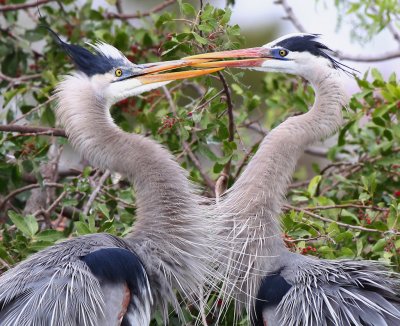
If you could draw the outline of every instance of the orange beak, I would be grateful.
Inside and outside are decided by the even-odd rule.
[[[160,74],[162,72],[184,67],[193,66],[200,68],[204,68],[197,65],[209,61],[205,59],[197,59],[193,60],[189,59],[187,60],[180,60],[161,62],[140,65],[143,69],[140,75],[136,77],[142,84],[147,84],[166,81],[170,81],[191,78],[212,73],[223,69],[223,67],[210,67],[210,69],[205,69],[191,70],[175,72],[164,73]]]
[[[234,67],[260,67],[262,63],[268,60],[272,59],[271,50],[267,48],[260,47],[250,48],[237,50],[225,51],[211,53],[207,53],[191,56],[182,59],[192,61],[192,66],[197,67],[206,68],[217,67],[221,68]],[[207,60],[196,64],[193,63],[193,60]],[[236,60],[219,60],[222,59],[231,59],[234,58],[240,58]]]

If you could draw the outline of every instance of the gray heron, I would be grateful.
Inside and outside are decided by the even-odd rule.
[[[169,304],[183,317],[175,290],[183,296],[195,301],[200,288],[212,270],[207,259],[211,245],[210,237],[213,232],[206,214],[200,207],[200,196],[188,180],[185,172],[166,149],[156,142],[143,136],[124,132],[113,121],[108,108],[117,101],[164,85],[174,80],[198,76],[214,72],[221,68],[201,69],[176,72],[165,71],[190,65],[190,61],[179,61],[145,64],[133,64],[119,50],[105,43],[94,44],[91,51],[80,46],[65,43],[52,31],[56,41],[74,62],[77,71],[63,78],[56,88],[57,106],[56,115],[59,122],[64,126],[73,147],[96,167],[120,173],[128,177],[136,190],[137,208],[137,218],[133,231],[123,239],[109,234],[96,234],[70,239],[38,252],[0,276],[0,325],[90,325],[97,326],[128,325],[149,325],[152,310],[160,309],[166,323]]]
[[[198,65],[202,67],[236,67],[266,72],[279,72],[298,75],[309,81],[314,89],[316,100],[307,113],[289,118],[271,131],[263,140],[257,152],[235,184],[224,194],[215,208],[217,217],[226,223],[226,232],[232,243],[232,250],[221,255],[226,260],[220,267],[222,275],[226,275],[222,288],[222,292],[233,297],[240,308],[245,307],[255,325],[358,325],[389,326],[400,325],[400,276],[379,263],[371,261],[317,259],[290,252],[286,247],[282,238],[279,218],[287,189],[297,161],[307,146],[336,132],[342,124],[342,108],[349,102],[340,71],[351,71],[351,69],[330,56],[328,47],[317,40],[317,35],[301,33],[286,35],[261,47],[201,54],[187,58],[213,60]]]

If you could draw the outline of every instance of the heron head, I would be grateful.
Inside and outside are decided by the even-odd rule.
[[[342,64],[329,55],[330,49],[326,46],[317,40],[318,34],[296,33],[281,37],[261,47],[243,49],[237,50],[208,53],[187,57],[187,59],[203,59],[212,60],[226,59],[223,61],[211,61],[199,64],[198,67],[234,67],[245,68],[268,72],[281,72],[299,75],[309,79],[320,72],[323,68],[348,71],[353,69]]]
[[[93,91],[105,97],[108,103],[112,104],[128,97],[137,95],[150,90],[164,85],[174,80],[190,78],[211,73],[224,68],[199,69],[175,72],[161,73],[166,71],[189,66],[200,61],[180,60],[143,64],[135,64],[128,60],[119,50],[112,46],[103,42],[99,42],[93,45],[89,44],[92,48],[92,51],[77,45],[65,43],[53,32],[60,47],[67,53],[74,63],[79,73],[84,75],[91,84]]]

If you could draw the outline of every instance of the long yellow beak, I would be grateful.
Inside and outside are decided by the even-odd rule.
[[[187,57],[182,59],[191,61],[191,65],[195,67],[207,68],[216,67],[224,68],[229,67],[257,67],[261,66],[264,61],[272,59],[271,54],[271,49],[260,47],[250,48],[244,49],[201,54]],[[204,60],[203,62],[199,62],[196,64],[193,60]],[[235,58],[240,58],[236,60],[228,60]],[[224,59],[222,61],[219,59]]]
[[[161,73],[162,72],[184,67],[193,66],[201,68],[197,65],[208,61],[210,60],[204,59],[188,59],[186,60],[180,60],[161,62],[154,63],[142,65],[143,67],[142,74],[135,78],[143,84],[149,84],[159,82],[170,81],[191,78],[212,73],[223,69],[223,67],[213,67],[209,69],[204,69],[181,71],[177,72]]]

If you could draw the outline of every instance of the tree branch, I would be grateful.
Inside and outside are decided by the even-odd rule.
[[[392,51],[389,51],[385,53],[374,55],[368,56],[358,55],[354,55],[343,53],[340,51],[336,51],[335,54],[339,59],[358,62],[375,62],[389,60],[393,59],[400,58],[400,50],[396,50]]]
[[[0,125],[0,131],[7,132],[17,132],[23,134],[28,134],[29,136],[36,135],[49,135],[63,137],[67,137],[65,132],[63,129],[47,127],[23,126],[25,125],[16,125],[10,124],[12,125]]]
[[[294,13],[293,10],[286,0],[277,0],[273,2],[278,5],[281,5],[285,11],[285,12],[287,16],[283,19],[290,20],[297,30],[300,32],[306,33],[306,30],[300,22],[297,17]]]
[[[34,108],[33,108],[29,111],[27,113],[23,114],[17,118],[10,122],[10,125],[12,125],[28,116],[33,113],[39,111],[40,109],[48,104],[54,100],[54,98],[53,97],[49,97],[45,102],[39,104]]]
[[[30,190],[35,188],[39,188],[43,186],[50,187],[64,188],[64,185],[59,183],[55,183],[49,182],[51,183],[43,183],[43,185],[39,184],[40,183],[28,185],[15,190],[8,194],[3,200],[0,204],[0,211],[2,211],[3,210],[6,203],[13,197],[25,191]]]
[[[197,157],[192,151],[189,144],[183,139],[182,140],[182,144],[184,149],[187,153],[190,159],[195,166],[199,171],[205,183],[213,196],[215,195],[214,191],[215,185],[213,181],[204,171]],[[173,113],[176,115],[176,108],[175,103],[174,103],[170,92],[166,86],[162,87],[164,93]]]
[[[0,72],[0,80],[4,80],[10,82],[10,83],[15,84],[27,81],[33,79],[41,77],[41,74],[23,75],[25,76],[16,77],[12,77],[5,75],[4,74]]]
[[[398,58],[400,57],[400,50],[396,50],[388,52],[372,56],[368,56],[347,54],[340,51],[334,51],[336,56],[340,59],[345,60],[359,62],[375,62],[388,60]],[[282,6],[287,16],[283,18],[290,21],[298,31],[303,33],[307,33],[307,31],[301,23],[295,14],[292,8],[288,3],[287,0],[276,0],[274,3]],[[392,33],[396,31],[394,31],[392,26],[388,26],[389,29],[397,40],[398,35]]]
[[[58,1],[56,0],[38,0],[36,1],[30,2],[22,4],[18,4],[6,5],[0,6],[0,12],[14,11],[34,7],[45,4],[51,2]]]
[[[101,188],[107,179],[110,175],[111,174],[109,170],[106,170],[102,176],[101,177],[96,187],[91,194],[88,200],[83,209],[83,213],[84,215],[88,215],[89,211],[99,192],[100,192]]]
[[[332,220],[308,211],[304,208],[300,208],[290,205],[287,204],[283,206],[284,210],[293,210],[299,212],[301,212],[307,215],[323,221],[329,223],[335,223],[340,226],[347,228],[355,229],[356,230],[383,234],[386,233],[391,233],[396,235],[400,235],[400,232],[397,232],[393,230],[387,231],[383,231],[376,229],[353,225],[348,224],[338,221]]]
[[[145,17],[150,16],[150,15],[160,11],[176,2],[176,0],[167,0],[162,3],[154,7],[148,11],[134,14],[130,14],[112,13],[106,13],[105,16],[106,19],[119,19],[124,20],[141,18]]]
[[[228,139],[231,143],[234,139],[235,127],[233,113],[233,107],[230,89],[222,73],[219,71],[217,74],[223,86],[224,91],[226,98],[228,118],[229,123],[228,127],[229,134]],[[231,164],[231,158],[225,165],[223,170],[217,180],[215,186],[215,193],[217,199],[226,191],[230,174]]]

